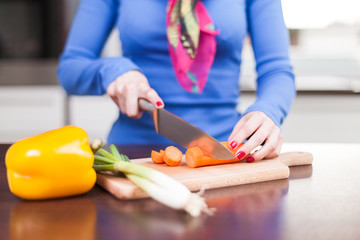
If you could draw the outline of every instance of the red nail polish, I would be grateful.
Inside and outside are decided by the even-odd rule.
[[[232,141],[230,144],[230,146],[233,150],[237,145],[237,142],[236,141]]]
[[[158,107],[162,106],[162,105],[161,101],[157,101],[156,104]]]
[[[241,151],[237,153],[236,156],[239,160],[240,159],[244,157],[245,156],[245,152]]]
[[[254,157],[250,156],[246,158],[246,162],[250,163],[255,161]]]

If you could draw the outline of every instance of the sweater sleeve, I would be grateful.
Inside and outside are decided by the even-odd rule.
[[[61,56],[57,71],[59,81],[68,94],[73,95],[100,95],[105,93],[109,84],[119,76],[128,71],[133,70],[140,70],[130,59],[123,57],[100,58],[101,51],[106,41],[108,36],[114,25],[116,18],[116,4],[114,0],[82,0],[79,7],[69,33],[67,41],[63,52]]]
[[[247,4],[248,26],[256,62],[257,80],[257,92],[256,90],[257,99],[254,104],[247,109],[244,114],[253,111],[261,111],[271,118],[277,126],[280,126],[289,111],[296,94],[294,78],[289,58],[289,41],[287,29],[284,23],[281,4],[281,0],[249,0]]]

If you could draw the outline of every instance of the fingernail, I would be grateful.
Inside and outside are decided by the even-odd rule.
[[[236,156],[239,160],[240,159],[244,157],[245,156],[245,152],[241,151],[237,153]]]
[[[236,141],[232,141],[230,144],[230,146],[233,150],[237,145],[237,142]]]
[[[246,158],[246,162],[250,163],[255,161],[254,157],[250,156]]]
[[[156,104],[158,107],[162,106],[163,105],[161,101],[157,101]]]

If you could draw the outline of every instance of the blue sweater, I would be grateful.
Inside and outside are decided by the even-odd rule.
[[[140,70],[148,79],[151,87],[155,89],[164,102],[166,109],[181,117],[207,132],[220,141],[226,141],[235,125],[242,115],[235,110],[240,95],[239,84],[242,44],[245,37],[249,34],[253,45],[257,74],[257,100],[243,114],[256,110],[264,112],[280,127],[290,108],[295,95],[294,77],[288,54],[289,43],[287,30],[284,24],[280,0],[202,0],[220,33],[216,38],[217,50],[214,62],[209,74],[206,86],[201,94],[190,93],[181,88],[176,79],[169,55],[166,35],[165,16],[167,0],[82,0],[70,31],[58,68],[58,76],[61,84],[69,95],[101,95],[106,93],[107,86],[120,75],[131,70]],[[156,143],[169,144],[171,142],[155,133],[152,120],[146,112],[140,120],[135,120],[119,113],[119,117],[115,122],[109,134],[108,143],[127,144],[147,144]],[[110,32],[115,26],[119,31],[122,44],[123,56],[110,58],[98,57]]]

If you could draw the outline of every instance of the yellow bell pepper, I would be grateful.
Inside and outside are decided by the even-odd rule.
[[[14,194],[25,199],[44,199],[70,196],[81,194],[87,192],[94,186],[96,179],[96,175],[95,171],[92,167],[94,160],[94,155],[90,147],[89,140],[87,134],[83,129],[73,126],[67,126],[53,130],[31,137],[21,140],[13,144],[8,150],[6,154],[6,159],[7,175],[10,191]]]

